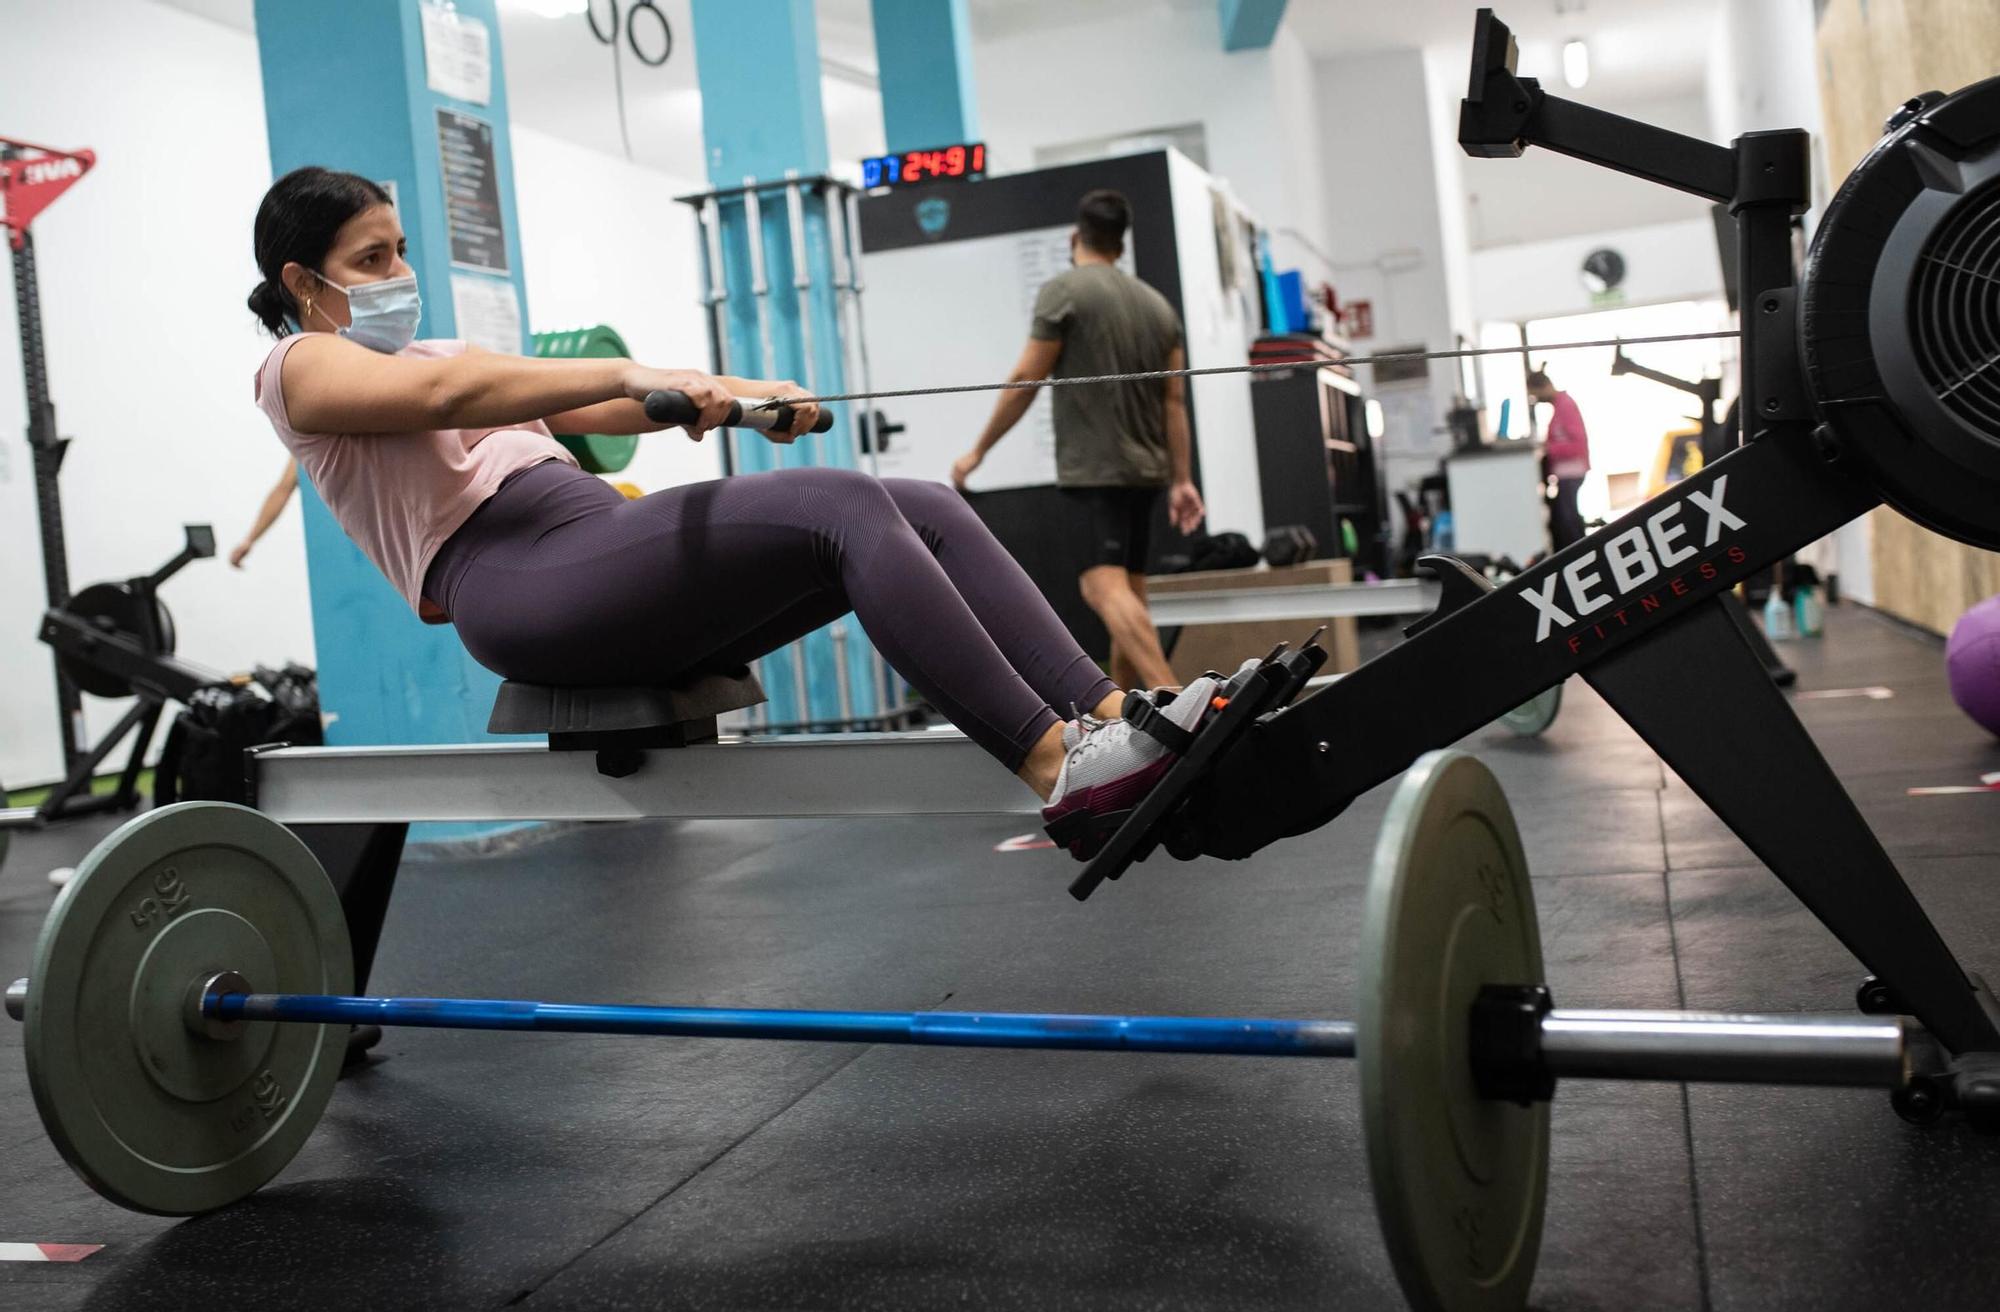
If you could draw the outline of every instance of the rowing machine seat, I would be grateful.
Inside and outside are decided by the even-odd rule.
[[[718,715],[762,703],[766,698],[758,679],[746,668],[729,672],[696,674],[661,686],[571,687],[502,682],[487,728],[494,734],[544,734],[553,751],[596,750],[600,772],[617,778],[637,771],[646,748],[674,748],[716,741]]]

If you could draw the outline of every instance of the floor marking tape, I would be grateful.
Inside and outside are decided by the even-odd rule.
[[[1871,700],[1886,700],[1895,697],[1893,689],[1880,685],[1857,688],[1813,690],[1796,693],[1797,700],[1824,700],[1861,697]]]
[[[0,1242],[0,1261],[35,1262],[79,1262],[104,1248],[102,1244],[71,1244]]]

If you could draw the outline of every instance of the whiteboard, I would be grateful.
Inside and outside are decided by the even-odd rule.
[[[1034,304],[1041,286],[1069,266],[1069,224],[1040,229],[869,253],[863,258],[870,383],[875,390],[1004,381],[1027,342]],[[949,482],[951,464],[974,446],[1001,393],[991,391],[882,400],[872,403],[891,424],[907,425],[877,458],[878,475]],[[1056,480],[1052,412],[1045,388],[1026,414],[990,453],[968,485],[974,492],[1053,484]],[[1133,273],[1130,241],[1118,266]]]

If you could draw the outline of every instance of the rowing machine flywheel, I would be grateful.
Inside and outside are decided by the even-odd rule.
[[[143,600],[130,584],[121,581],[92,584],[74,595],[66,609],[106,634],[138,635],[143,621]],[[57,658],[72,681],[85,692],[104,698],[130,697],[135,692],[129,677],[92,663],[81,656],[65,652]],[[178,641],[173,621],[163,602],[153,598],[155,630],[160,640],[159,653],[173,655]]]
[[[1890,121],[1888,133],[1850,175],[1826,210],[1808,260],[1801,314],[1802,349],[1808,382],[1834,448],[1863,466],[1885,500],[1917,522],[1977,546],[2000,550],[2000,333],[2000,77],[1946,95],[1930,92],[1906,104]]]

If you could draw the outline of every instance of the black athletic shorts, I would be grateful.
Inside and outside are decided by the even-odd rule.
[[[1060,489],[1083,546],[1082,569],[1100,566],[1118,566],[1132,572],[1144,573],[1147,567],[1152,520],[1160,489],[1152,487],[1088,487]]]

